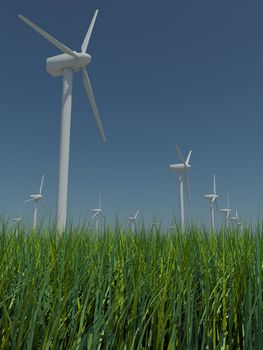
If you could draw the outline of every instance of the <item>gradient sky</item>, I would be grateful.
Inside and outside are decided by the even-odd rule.
[[[212,191],[212,173],[216,174],[220,208],[226,205],[226,193],[230,192],[230,205],[248,220],[256,221],[262,216],[263,174],[262,150],[263,114],[263,2],[234,0],[164,1],[143,0],[83,1],[56,0],[35,1],[14,0],[2,3],[0,15],[1,70],[0,137],[1,173],[0,182],[0,210],[11,219],[15,216],[22,201],[38,190],[42,174],[46,174],[44,186],[45,202],[55,217],[60,133],[62,78],[53,78],[46,72],[45,63],[47,57],[59,54],[57,49],[18,19],[18,13],[23,14],[73,50],[79,50],[95,10],[99,12],[88,50],[92,57],[88,71],[107,137],[107,144],[102,142],[83,87],[80,73],[74,75],[69,182],[68,209],[75,222],[91,215],[91,209],[98,205],[98,192],[102,192],[102,205],[108,220],[112,220],[117,212],[122,222],[138,208],[147,222],[156,214],[163,217],[164,224],[171,220],[173,212],[178,213],[178,177],[169,170],[169,164],[179,161],[174,147],[177,143],[185,157],[192,148],[190,181],[192,204],[190,208],[186,205],[186,216],[195,221],[209,221],[209,205],[202,196]],[[23,205],[23,216],[31,218],[32,206],[28,203]],[[45,209],[40,209],[39,216],[45,216]]]

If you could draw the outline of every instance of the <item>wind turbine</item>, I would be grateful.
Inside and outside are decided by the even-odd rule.
[[[132,233],[135,233],[136,226],[135,228],[136,220],[137,216],[139,212],[139,210],[137,210],[134,216],[129,217],[128,220],[131,224],[132,229]]]
[[[225,216],[225,225],[228,230],[229,227],[229,223],[231,208],[230,210],[229,198],[229,194],[227,194],[227,208],[224,208],[220,210]]]
[[[215,219],[214,208],[214,204],[218,205],[217,204],[217,200],[219,196],[216,193],[216,178],[214,173],[213,178],[213,193],[211,194],[204,195],[205,199],[208,199],[210,201],[211,213],[211,223],[212,229],[214,232],[215,228]]]
[[[36,228],[37,216],[37,205],[38,201],[41,201],[42,203],[43,194],[42,196],[43,183],[45,175],[43,175],[42,178],[38,194],[33,194],[29,196],[30,198],[30,199],[23,201],[25,202],[23,203],[32,201],[34,202],[33,219],[33,230],[37,229]]]
[[[22,15],[18,15],[20,19],[37,32],[62,52],[62,54],[48,58],[46,64],[47,73],[55,77],[63,75],[62,106],[61,121],[60,155],[59,168],[57,203],[56,223],[57,229],[60,233],[65,230],[67,214],[68,175],[69,163],[70,133],[71,117],[72,95],[72,87],[73,73],[82,70],[83,80],[83,84],[94,114],[102,138],[105,143],[106,139],[104,130],[96,104],[89,78],[87,71],[85,67],[87,65],[91,62],[91,56],[86,53],[92,32],[98,12],[98,10],[96,10],[85,37],[81,47],[81,52],[72,51],[71,49],[61,43],[36,25],[28,19]]]
[[[14,218],[14,223],[16,230],[16,237],[18,237],[20,226],[22,221],[21,214],[21,208],[19,208],[19,216]]]
[[[179,202],[180,222],[182,231],[184,231],[185,224],[184,219],[184,206],[183,187],[183,179],[182,175],[185,174],[186,178],[187,185],[188,199],[190,201],[189,179],[188,172],[188,170],[192,167],[189,163],[192,151],[190,150],[186,160],[184,158],[177,144],[176,146],[176,151],[178,155],[178,156],[182,163],[170,164],[170,168],[171,170],[179,173],[179,178],[178,176],[179,184]]]
[[[237,224],[239,219],[238,216],[238,212],[236,209],[235,216],[231,217],[230,216],[230,220],[234,223],[234,227],[237,228]]]
[[[237,224],[241,233],[243,232],[243,227],[244,229],[245,225],[243,222],[239,221],[238,220]]]
[[[102,216],[103,212],[101,208],[101,194],[99,194],[99,208],[93,209],[91,210],[94,212],[94,216],[93,214],[92,219],[96,218],[96,231],[98,231],[99,227],[99,218],[101,214]]]

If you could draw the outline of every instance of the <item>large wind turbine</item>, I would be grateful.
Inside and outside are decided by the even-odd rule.
[[[137,210],[134,216],[129,217],[128,220],[131,224],[132,229],[132,233],[135,233],[136,227],[136,219],[139,212],[139,210]]]
[[[99,194],[99,208],[92,209],[93,213],[94,211],[94,216],[93,214],[92,219],[96,218],[96,231],[100,230],[99,229],[99,218],[101,214],[102,216],[103,212],[101,208],[101,194]]]
[[[37,208],[38,201],[42,200],[43,196],[42,193],[44,177],[46,175],[43,175],[42,178],[38,194],[33,194],[29,196],[30,198],[30,199],[23,201],[25,202],[23,203],[32,201],[34,202],[33,219],[33,230],[37,229],[36,228],[37,216]]]
[[[208,199],[210,201],[211,213],[211,225],[213,232],[215,229],[215,221],[214,208],[214,204],[218,205],[217,204],[217,200],[219,196],[216,193],[216,178],[214,173],[213,178],[213,194],[210,194],[204,195],[205,199]]]
[[[191,167],[190,163],[189,165],[190,158],[192,151],[190,150],[186,160],[184,158],[181,153],[179,148],[176,144],[176,149],[178,156],[182,163],[170,164],[170,166],[171,170],[179,173],[179,178],[178,176],[179,184],[179,201],[180,221],[182,231],[184,231],[185,224],[184,219],[184,207],[183,186],[183,176],[181,175],[185,174],[187,183],[188,200],[190,195],[189,184],[189,180],[188,171]]]
[[[69,162],[70,134],[71,117],[72,95],[72,87],[73,73],[82,70],[83,78],[83,84],[92,108],[103,141],[106,141],[104,130],[96,104],[89,78],[85,66],[91,62],[91,56],[86,53],[98,11],[96,10],[81,47],[81,52],[72,51],[71,49],[61,43],[36,25],[25,17],[19,14],[19,18],[41,35],[58,49],[62,52],[62,54],[48,58],[46,63],[46,68],[48,73],[55,77],[64,75],[63,76],[62,109],[61,118],[61,129],[60,154],[58,184],[57,206],[56,223],[58,232],[64,231],[66,225],[67,211],[68,176]]]
[[[225,225],[227,229],[229,228],[230,212],[231,212],[229,200],[229,194],[227,194],[227,208],[224,208],[220,210],[225,216]]]
[[[235,214],[235,216],[230,217],[230,219],[233,223],[234,224],[234,228],[237,228],[238,224],[238,220],[239,220],[238,216],[238,212],[236,209]]]

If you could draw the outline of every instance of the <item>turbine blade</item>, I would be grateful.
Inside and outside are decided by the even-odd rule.
[[[178,156],[180,159],[182,163],[186,164],[186,162],[180,150],[178,145],[176,145],[176,149]]]
[[[139,212],[139,210],[137,210],[134,216],[134,219],[136,219]]]
[[[22,15],[17,16],[29,26],[37,32],[47,40],[61,51],[64,53],[65,53],[77,58],[78,57],[76,53],[66,46],[57,40],[46,32],[36,25],[31,21]]]
[[[24,201],[23,202],[23,203],[30,202],[30,201],[34,201],[34,199],[29,199]]]
[[[99,209],[101,209],[101,194],[99,194]]]
[[[229,195],[228,193],[227,195],[227,206],[229,210],[230,208]]]
[[[216,194],[216,178],[214,173],[213,178],[213,186],[214,194]]]
[[[93,220],[99,213],[99,211],[95,213],[92,217]]]
[[[216,199],[215,202],[217,212],[218,214],[219,210],[218,204]]]
[[[85,53],[87,50],[89,42],[93,29],[98,12],[98,10],[96,10],[89,27],[85,37],[82,45],[81,48],[82,53]]]
[[[188,165],[189,163],[192,151],[193,150],[190,150],[186,160],[186,164]]]
[[[40,196],[42,193],[43,183],[45,175],[43,175],[42,178],[40,186],[39,192]]]
[[[45,203],[44,203],[42,199],[40,201],[41,203],[45,208],[48,212],[50,215],[51,213],[51,211],[50,210]]]
[[[83,81],[84,87],[91,105],[96,121],[102,138],[105,143],[106,141],[106,139],[103,126],[101,120],[96,104],[92,89],[88,75],[88,74],[85,68],[83,68]]]
[[[191,199],[190,190],[190,186],[189,175],[187,171],[185,175],[186,177],[187,191],[187,195],[189,207],[191,204]]]

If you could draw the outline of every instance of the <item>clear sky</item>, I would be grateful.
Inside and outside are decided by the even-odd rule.
[[[263,2],[234,0],[162,1],[145,0],[85,1],[52,0],[38,1],[12,0],[1,4],[0,21],[1,64],[0,143],[1,170],[0,185],[0,210],[11,218],[16,215],[21,202],[38,190],[42,174],[46,174],[44,186],[45,202],[55,216],[59,151],[62,78],[53,78],[46,72],[45,63],[47,57],[59,54],[57,49],[18,19],[18,13],[23,14],[73,50],[79,50],[95,10],[99,12],[88,50],[92,57],[88,70],[107,138],[106,145],[102,142],[83,87],[80,73],[74,74],[68,206],[75,222],[91,215],[91,209],[98,205],[98,192],[102,192],[102,206],[108,220],[112,220],[116,212],[123,221],[138,208],[147,222],[156,214],[162,216],[165,223],[178,211],[178,176],[170,171],[169,164],[179,161],[174,147],[177,143],[185,155],[192,149],[190,180],[192,203],[190,208],[186,205],[186,216],[194,221],[209,220],[209,206],[202,196],[212,191],[212,173],[216,174],[220,208],[226,205],[226,193],[229,192],[231,207],[249,220],[255,221],[262,216],[263,174],[262,150],[263,114]],[[23,207],[23,216],[31,216],[32,206],[27,202]],[[45,215],[45,209],[40,209],[39,216]]]

